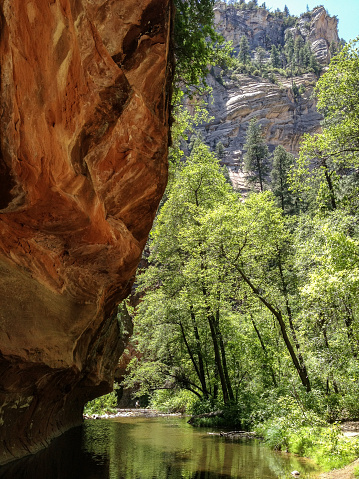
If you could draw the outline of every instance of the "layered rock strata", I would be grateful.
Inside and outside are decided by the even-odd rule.
[[[317,79],[312,72],[297,77],[287,78],[278,72],[274,74],[275,82],[253,75],[247,75],[224,71],[215,66],[207,79],[212,90],[205,100],[208,104],[208,109],[211,119],[209,123],[202,126],[202,135],[206,143],[214,150],[220,141],[223,146],[222,161],[228,168],[233,185],[244,192],[247,188],[242,168],[246,134],[250,120],[256,118],[261,125],[265,140],[271,153],[279,144],[295,155],[299,153],[300,142],[304,133],[314,134],[320,130],[321,115],[317,112],[313,89]],[[310,12],[305,13],[295,20],[295,24],[287,28],[285,16],[276,15],[264,8],[253,8],[241,9],[235,5],[229,5],[224,2],[217,2],[214,9],[216,29],[225,39],[233,44],[235,55],[239,52],[240,39],[246,35],[251,52],[252,60],[255,60],[254,48],[261,47],[267,50],[265,61],[269,62],[269,53],[272,44],[279,46],[284,45],[287,32],[290,31],[294,39],[300,35],[304,42],[308,42],[312,51],[324,70],[330,59],[330,44],[338,45],[337,17],[330,17],[323,6],[317,7]],[[295,94],[295,86],[301,89],[299,94]]]
[[[170,48],[172,6],[168,0],[0,0],[1,99],[0,219],[0,464],[44,447],[51,438],[81,421],[85,401],[110,391],[115,367],[131,325],[123,325],[114,312],[115,305],[127,295],[160,199],[166,186],[169,106],[172,71]]]
[[[318,112],[313,94],[313,87],[317,81],[314,74],[308,73],[299,77],[290,78],[278,77],[278,82],[274,84],[265,79],[241,74],[232,75],[232,78],[224,75],[220,84],[218,80],[218,75],[212,75],[207,79],[213,90],[207,99],[211,119],[209,123],[203,126],[203,135],[207,143],[213,150],[220,141],[223,145],[225,153],[222,159],[223,163],[232,168],[238,168],[242,161],[248,126],[251,119],[255,118],[260,122],[265,140],[271,152],[280,144],[288,151],[294,154],[298,154],[301,137],[305,133],[313,133],[319,131],[322,117]],[[302,86],[304,90],[301,95],[295,96],[293,90],[294,83],[298,88]]]

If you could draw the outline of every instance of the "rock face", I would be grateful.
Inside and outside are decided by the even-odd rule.
[[[338,22],[337,17],[330,17],[323,6],[318,6],[311,11],[303,14],[297,19],[294,26],[287,27],[285,21],[285,17],[277,16],[264,8],[247,9],[243,10],[239,9],[234,5],[228,5],[224,2],[217,2],[214,9],[216,29],[226,40],[232,41],[235,51],[239,52],[239,44],[240,40],[243,35],[247,37],[249,45],[252,50],[259,46],[269,49],[272,44],[279,45],[284,45],[286,32],[290,31],[295,39],[300,34],[304,41],[309,43],[318,60],[324,63],[329,63],[330,58],[329,47],[332,42],[338,45],[339,41],[337,26]]]
[[[300,139],[304,133],[314,133],[320,129],[321,116],[316,109],[316,104],[312,94],[316,79],[314,74],[309,73],[302,76],[287,79],[283,78],[276,85],[262,78],[243,75],[237,75],[232,78],[224,76],[221,84],[213,74],[209,78],[209,83],[213,89],[211,94],[208,98],[209,105],[208,109],[212,119],[202,130],[207,144],[214,150],[219,141],[224,145],[225,153],[222,162],[234,170],[241,164],[248,125],[251,119],[256,118],[260,122],[265,139],[270,151],[280,144],[284,146],[286,150],[294,154],[298,154]],[[305,89],[304,93],[298,97],[294,96],[292,86],[294,82],[299,87],[303,85]]]
[[[81,421],[83,403],[110,390],[115,367],[131,325],[124,326],[113,312],[116,304],[127,295],[167,179],[168,124],[172,65],[170,53],[171,3],[167,0],[0,0],[1,99],[0,217],[0,464],[42,448],[53,437]]]
[[[297,77],[287,78],[277,73],[275,83],[261,77],[221,71],[220,67],[214,67],[207,80],[213,91],[206,99],[209,105],[208,109],[212,120],[201,128],[205,142],[214,150],[220,141],[224,147],[222,161],[228,168],[234,187],[246,189],[241,168],[247,129],[250,120],[256,118],[262,126],[263,133],[271,153],[280,143],[288,151],[297,156],[301,138],[304,133],[312,134],[320,130],[321,115],[316,111],[316,103],[313,97],[313,88],[318,78],[311,72]],[[338,44],[337,19],[328,15],[323,7],[317,7],[312,11],[301,15],[292,26],[287,28],[284,16],[274,15],[264,8],[240,9],[220,1],[215,7],[215,19],[217,31],[228,41],[233,41],[234,51],[238,53],[240,40],[245,34],[251,51],[259,46],[267,50],[266,61],[269,61],[269,53],[271,45],[284,46],[286,32],[290,30],[294,39],[301,34],[303,42],[308,42],[317,59],[324,67],[330,60],[329,48],[331,43]],[[293,85],[302,88],[300,95],[294,95]]]

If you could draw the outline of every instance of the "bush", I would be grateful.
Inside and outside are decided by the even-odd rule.
[[[104,395],[86,403],[84,409],[84,415],[91,415],[98,414],[100,415],[108,413],[112,414],[118,412],[116,411],[117,401],[117,396],[115,391],[112,391],[111,393]],[[115,383],[114,389],[117,389],[118,386]]]
[[[194,403],[192,410],[192,414],[195,416],[205,414],[221,410],[222,414],[217,416],[209,417],[196,418],[192,420],[192,424],[197,427],[229,428],[233,430],[237,428],[245,428],[245,421],[242,420],[242,409],[239,404],[231,403],[224,405],[219,402],[211,400],[201,400]]]
[[[183,414],[191,410],[195,401],[196,401],[196,396],[192,393],[186,390],[175,390],[165,389],[155,391],[150,401],[150,407],[164,413],[179,413]]]
[[[270,447],[283,450],[312,458],[325,470],[342,467],[351,462],[359,456],[359,438],[346,438],[342,436],[340,428],[335,424],[330,426],[320,419],[318,415],[310,409],[306,409],[304,404],[298,403],[294,398],[288,397],[283,397],[278,399],[276,404],[273,408],[273,412],[278,409],[282,412],[277,412],[278,416],[274,416],[270,419],[255,428],[257,433],[262,436]]]
[[[271,73],[269,77],[270,82],[274,84],[278,83],[277,82],[277,79],[273,73]]]

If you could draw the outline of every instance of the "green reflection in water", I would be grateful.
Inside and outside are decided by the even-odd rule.
[[[165,418],[139,418],[130,417],[111,420],[86,421],[84,428],[83,450],[101,464],[107,463],[109,468],[109,479],[192,479],[197,478],[208,479],[221,478],[266,479],[294,477],[289,473],[294,470],[300,471],[302,478],[314,479],[320,471],[311,461],[285,454],[271,451],[258,441],[242,442],[234,442],[218,436],[209,435],[207,430],[193,428],[187,424],[185,419],[169,417]]]

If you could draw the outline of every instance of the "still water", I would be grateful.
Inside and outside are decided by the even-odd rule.
[[[292,478],[290,471],[297,470],[301,473],[300,478],[315,479],[320,472],[312,462],[286,454],[271,451],[257,440],[235,442],[219,436],[208,434],[209,430],[194,428],[186,423],[186,419],[175,417],[141,418],[137,417],[124,417],[107,420],[87,420],[82,427],[73,429],[51,443],[50,447],[37,454],[0,468],[0,479],[216,479],[255,479]]]

